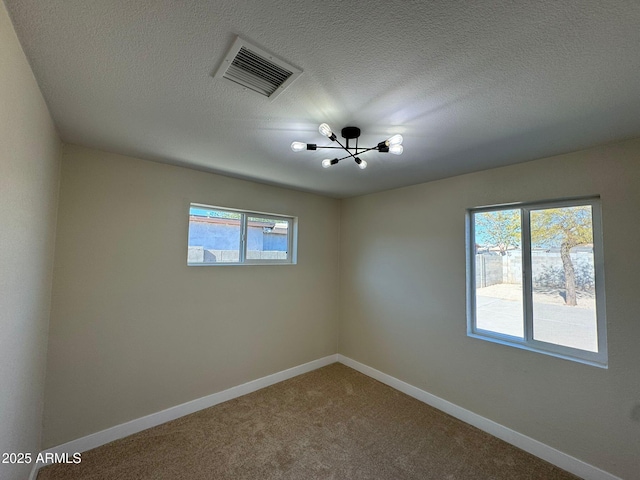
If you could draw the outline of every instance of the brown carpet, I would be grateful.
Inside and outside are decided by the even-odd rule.
[[[293,479],[300,480],[331,479],[433,479],[442,480],[475,479],[525,479],[556,480],[577,478],[525,452],[341,364],[334,364],[83,453],[81,463],[76,465],[58,464],[41,469],[37,480],[72,479],[96,480],[171,479],[197,480],[224,479]]]

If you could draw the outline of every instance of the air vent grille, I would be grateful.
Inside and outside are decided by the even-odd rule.
[[[274,98],[296,78],[301,74],[301,70],[294,67],[243,40],[238,38],[214,77],[221,77],[234,82],[267,97]]]
[[[231,80],[264,95],[268,97],[282,85],[293,73],[275,64],[243,47],[242,47],[224,74],[224,78]]]

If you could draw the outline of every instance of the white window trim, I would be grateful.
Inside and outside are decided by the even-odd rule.
[[[244,210],[198,203],[190,203],[189,208],[189,215],[191,208],[199,208],[240,214],[240,229],[239,262],[192,263],[187,262],[188,266],[204,267],[213,266],[267,265],[293,265],[297,263],[297,239],[298,221],[297,217],[264,212]],[[247,239],[248,217],[255,217],[253,216],[277,221],[286,220],[289,222],[290,230],[288,233],[287,246],[287,259],[247,259]]]
[[[467,336],[557,357],[607,369],[608,361],[604,275],[604,266],[601,205],[599,197],[585,197],[568,199],[530,203],[517,203],[488,206],[467,209],[466,221],[467,245],[466,260],[467,264]],[[594,352],[540,341],[533,338],[533,311],[531,267],[530,214],[532,210],[578,206],[591,205],[593,239],[598,350]],[[476,311],[476,300],[475,229],[474,215],[480,212],[521,209],[521,230],[522,252],[524,339],[477,328],[475,319]]]

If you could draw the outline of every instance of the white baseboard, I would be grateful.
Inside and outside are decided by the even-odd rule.
[[[391,376],[338,353],[338,362],[343,364],[444,412],[509,443],[552,464],[586,480],[622,480],[622,479],[529,437],[472,412]]]
[[[567,471],[587,480],[621,480],[620,478],[524,435],[384,373],[340,354],[335,354],[313,361],[216,393],[139,418],[43,451],[43,455],[48,453],[72,455],[77,452],[83,452],[195,412],[241,396],[333,363],[339,362],[484,431]],[[36,480],[39,469],[47,464],[39,462],[33,465],[29,480]]]
[[[44,455],[48,453],[72,455],[77,452],[83,452],[147,429],[247,394],[274,384],[337,362],[337,353],[273,374],[191,401],[118,425],[46,450],[40,453]],[[28,480],[36,480],[39,469],[51,462],[40,462],[34,464]]]

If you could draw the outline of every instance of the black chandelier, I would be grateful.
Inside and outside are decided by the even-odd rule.
[[[322,161],[322,165],[325,169],[341,161],[352,157],[361,170],[367,168],[367,162],[359,158],[360,154],[370,151],[375,150],[382,153],[391,153],[397,155],[402,154],[403,150],[402,143],[403,139],[402,135],[398,134],[392,136],[388,139],[379,143],[375,147],[363,148],[358,147],[358,139],[361,132],[358,127],[349,126],[342,129],[341,134],[346,141],[344,146],[332,131],[328,124],[322,123],[319,127],[319,132],[341,146],[321,146],[295,141],[291,144],[291,149],[295,152],[304,150],[331,149],[342,149],[349,154],[341,158],[325,159]],[[355,140],[355,147],[350,147],[350,140]]]

